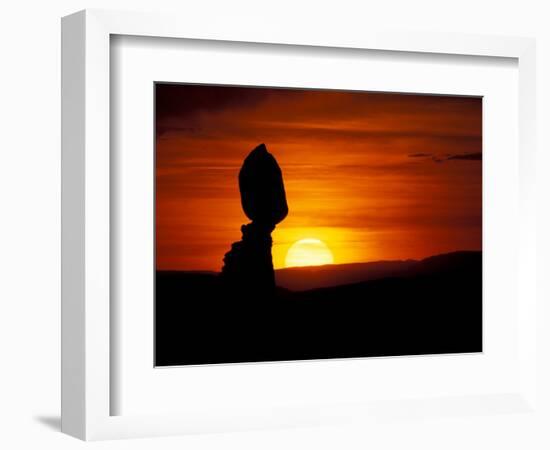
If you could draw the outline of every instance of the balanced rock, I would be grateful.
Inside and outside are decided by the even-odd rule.
[[[259,296],[269,296],[275,292],[275,283],[271,249],[272,245],[271,233],[277,224],[281,222],[288,214],[288,209],[281,169],[273,156],[267,150],[266,145],[260,144],[245,159],[239,174],[239,184],[242,208],[252,222],[241,226],[242,240],[232,244],[231,250],[225,254],[222,276],[229,288],[242,294],[240,298],[255,299]]]
[[[268,152],[265,144],[260,144],[246,157],[239,174],[239,184],[242,207],[246,215],[254,222],[275,226],[287,216],[288,210],[281,169],[272,154]]]

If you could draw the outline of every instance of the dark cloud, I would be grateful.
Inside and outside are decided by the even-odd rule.
[[[458,160],[467,161],[482,161],[482,152],[476,152],[474,153],[450,154],[444,154],[418,153],[409,154],[408,157],[413,158],[425,158],[430,160],[436,163],[442,163],[448,161]]]
[[[320,137],[324,134],[356,133],[358,137],[364,137],[361,131],[376,135],[408,138],[412,136],[451,139],[481,139],[481,123],[477,120],[481,105],[479,98],[449,97],[326,90],[285,89],[247,86],[210,86],[191,84],[157,83],[155,87],[156,120],[158,136],[170,131],[180,134],[187,134],[203,127],[223,133],[230,131],[247,132],[271,132],[280,134],[279,128],[283,127],[287,133],[301,134]]]
[[[229,89],[225,86],[210,86],[206,88],[202,85],[157,83],[155,91],[155,97],[157,120],[172,116],[178,117],[180,120],[201,111],[215,111],[227,109],[242,109],[263,102],[269,96],[271,89],[266,89],[239,87],[233,87]]]
[[[477,161],[481,161],[482,159],[482,154],[481,152],[477,152],[475,153],[471,153],[452,155],[448,157],[447,156],[447,160],[458,160]]]
[[[414,154],[409,154],[408,157],[413,158],[425,158],[430,157],[433,155],[430,153],[412,153]]]

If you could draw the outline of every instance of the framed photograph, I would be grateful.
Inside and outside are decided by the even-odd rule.
[[[332,35],[322,31],[216,28],[215,32],[187,18],[150,14],[84,11],[62,19],[63,86],[62,247],[62,430],[87,440],[288,426],[378,421],[381,417],[449,414],[463,416],[500,413],[536,414],[536,333],[534,164],[535,87],[534,82],[535,46],[531,39],[443,34],[403,34],[378,31]]]

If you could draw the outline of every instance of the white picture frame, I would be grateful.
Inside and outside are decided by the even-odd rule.
[[[66,433],[87,440],[155,436],[205,431],[234,430],[276,426],[335,422],[352,417],[370,420],[378,415],[392,413],[388,405],[337,404],[329,411],[321,411],[313,404],[291,410],[279,409],[270,414],[232,414],[232,404],[223,405],[225,410],[193,418],[188,414],[112,415],[111,397],[113,389],[110,367],[112,363],[110,305],[111,285],[110,274],[111,240],[110,185],[113,175],[110,170],[110,104],[110,38],[114,35],[292,45],[338,49],[352,49],[509,58],[517,59],[519,78],[519,182],[519,233],[521,237],[517,255],[519,304],[517,322],[519,337],[519,377],[516,391],[497,394],[472,396],[462,399],[420,399],[417,406],[411,406],[410,399],[391,403],[394,409],[399,403],[401,411],[420,407],[439,411],[445,408],[459,414],[490,413],[505,409],[536,414],[539,408],[535,379],[537,374],[536,331],[537,307],[535,269],[536,252],[534,183],[535,163],[535,44],[533,39],[445,34],[418,34],[377,31],[330,34],[323,30],[282,30],[254,26],[234,30],[230,24],[217,23],[211,27],[193,21],[191,17],[175,17],[166,15],[87,10],[63,18],[62,25],[62,310],[62,430]]]

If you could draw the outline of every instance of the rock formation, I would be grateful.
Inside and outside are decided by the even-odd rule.
[[[271,231],[288,215],[288,209],[281,170],[273,156],[267,150],[265,144],[259,144],[245,159],[239,174],[239,186],[243,211],[252,222],[241,226],[242,240],[232,244],[231,250],[225,254],[222,276],[229,286],[245,294],[260,295],[270,294],[274,291],[275,285],[271,248],[272,244]]]

